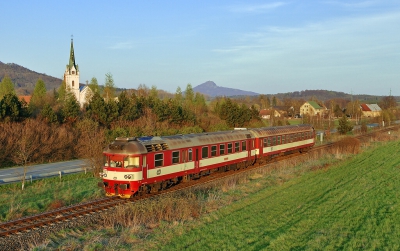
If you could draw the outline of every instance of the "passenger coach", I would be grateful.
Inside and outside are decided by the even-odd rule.
[[[256,161],[266,160],[276,155],[287,154],[297,151],[303,152],[311,148],[315,142],[314,129],[309,125],[288,126],[248,129],[242,128],[238,130],[219,132],[179,135],[159,137],[117,138],[104,150],[105,165],[101,174],[103,181],[98,184],[104,188],[107,196],[117,195],[124,198],[128,198],[134,195],[157,192],[179,182],[186,182],[217,171],[224,171],[243,168],[252,164]]]

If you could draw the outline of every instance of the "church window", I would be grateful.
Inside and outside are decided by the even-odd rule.
[[[74,88],[74,81],[72,81],[72,85]]]

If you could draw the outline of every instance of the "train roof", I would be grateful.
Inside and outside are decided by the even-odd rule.
[[[240,128],[240,130],[224,131],[192,134],[184,134],[168,136],[155,136],[133,137],[127,138],[123,137],[119,137],[107,146],[104,152],[119,154],[142,154],[150,152],[155,152],[165,150],[170,150],[194,147],[204,145],[226,143],[224,142],[240,141],[251,138],[262,137],[292,133],[309,131],[313,130],[312,125],[298,125],[296,126],[289,126],[269,127],[249,129],[244,128]]]
[[[281,126],[271,127],[267,127],[250,129],[254,137],[258,138],[261,137],[265,137],[270,136],[287,134],[294,133],[311,131],[313,130],[313,126],[306,124],[301,124],[297,125]]]
[[[232,131],[227,131],[215,132],[192,134],[184,134],[169,136],[143,137],[137,138],[138,141],[145,145],[149,152],[156,150],[158,146],[159,147],[169,149],[176,149],[192,147],[209,144],[215,144],[227,142],[232,141],[244,140],[248,138],[252,138],[251,133],[246,130],[234,130]]]

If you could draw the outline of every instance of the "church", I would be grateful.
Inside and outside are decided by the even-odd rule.
[[[71,39],[70,55],[69,62],[66,67],[66,69],[64,73],[64,79],[66,86],[66,90],[73,93],[82,108],[85,103],[88,103],[87,96],[88,98],[88,93],[91,92],[90,88],[86,85],[80,85],[79,82],[79,68],[75,61],[75,56],[74,52],[73,39]]]

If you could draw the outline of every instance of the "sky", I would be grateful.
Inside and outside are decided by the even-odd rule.
[[[61,78],[69,61],[70,44],[73,37],[76,62],[79,66],[81,84],[96,77],[100,85],[105,83],[105,74],[111,73],[118,88],[137,88],[140,84],[174,93],[179,86],[183,91],[189,83],[194,87],[208,81],[213,81],[219,86],[233,88],[265,94],[271,94],[310,90],[329,90],[355,94],[386,95],[400,96],[400,0],[341,0],[227,1],[193,0],[177,1],[134,0],[128,1],[36,1],[15,0],[0,2],[1,16],[0,29],[2,37],[0,44],[0,61],[4,63],[15,63],[37,72]]]

